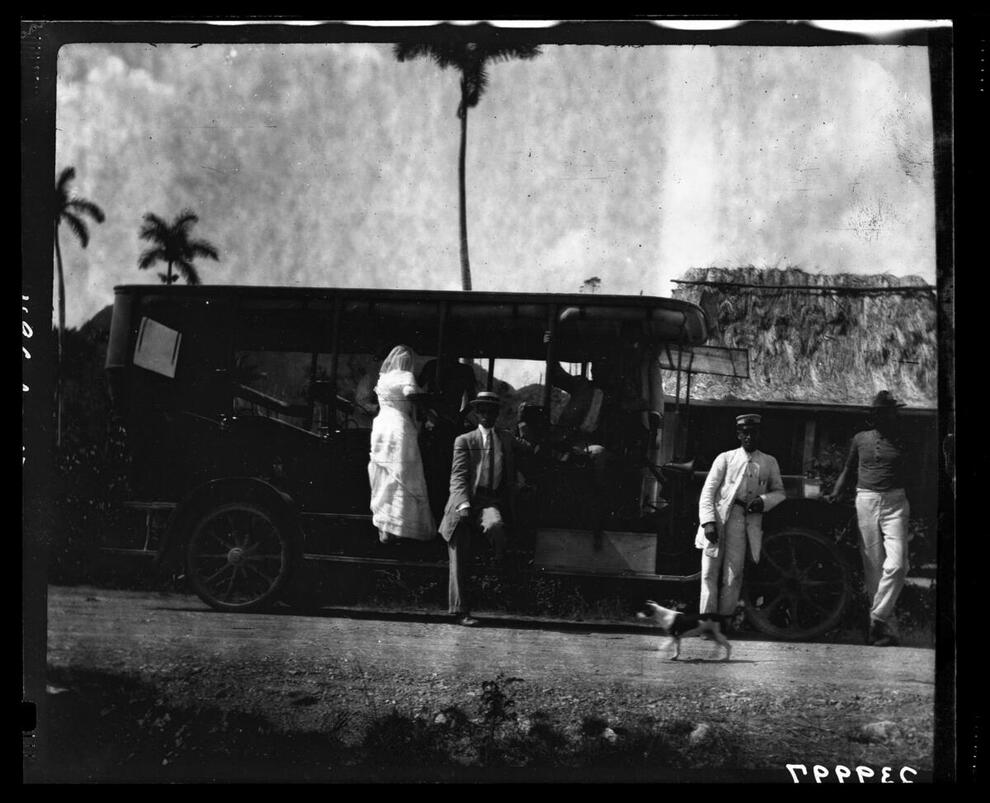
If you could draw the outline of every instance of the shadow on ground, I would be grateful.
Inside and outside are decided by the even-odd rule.
[[[394,710],[369,722],[360,739],[346,743],[338,736],[350,720],[347,711],[326,711],[322,733],[278,731],[261,716],[223,710],[210,702],[192,707],[173,705],[154,688],[132,678],[91,670],[51,669],[48,682],[47,762],[25,762],[26,782],[55,782],[370,781],[503,781],[510,780],[599,781],[618,780],[657,781],[696,780],[697,758],[687,743],[693,725],[685,720],[649,721],[613,732],[602,719],[586,715],[579,734],[566,734],[548,716],[535,712],[522,729],[511,709],[507,683],[487,682],[478,717],[452,706],[431,719],[412,718]],[[707,778],[739,776],[729,772],[735,757],[730,739],[706,743]]]

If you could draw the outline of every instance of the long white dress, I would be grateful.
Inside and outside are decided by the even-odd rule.
[[[413,403],[407,396],[420,391],[413,375],[410,371],[393,370],[381,375],[375,389],[381,408],[372,425],[369,476],[371,491],[371,509],[375,527],[396,537],[423,540],[433,539],[437,532],[430,506],[418,440],[418,431],[413,418]]]

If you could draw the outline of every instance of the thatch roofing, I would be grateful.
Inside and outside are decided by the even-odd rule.
[[[708,313],[714,328],[709,344],[749,350],[750,378],[744,379],[699,374],[692,376],[691,398],[718,400],[797,401],[819,404],[868,405],[877,391],[887,389],[911,407],[937,407],[936,301],[933,288],[916,276],[812,274],[797,268],[769,269],[741,268],[691,268],[678,280],[672,296],[699,304]],[[671,371],[664,379],[664,392],[674,394],[676,381]]]

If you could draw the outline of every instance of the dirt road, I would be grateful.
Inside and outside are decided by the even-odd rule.
[[[394,710],[434,720],[447,707],[473,710],[485,682],[500,677],[519,717],[549,716],[572,733],[593,715],[614,731],[645,716],[711,726],[733,745],[729,761],[741,767],[774,767],[783,773],[784,763],[911,766],[923,772],[931,769],[935,650],[916,648],[881,649],[841,644],[795,644],[748,639],[735,641],[732,662],[720,662],[715,643],[694,639],[683,642],[681,662],[668,661],[667,642],[645,627],[538,626],[507,620],[489,620],[480,628],[466,628],[425,616],[356,614],[330,610],[309,614],[219,614],[192,596],[85,588],[50,587],[48,599],[48,662],[51,670],[94,670],[132,678],[156,688],[180,705],[207,701],[261,716],[283,730],[303,731],[324,729],[330,712],[349,710],[348,725],[354,739],[368,721]]]
[[[522,627],[510,620],[488,620],[482,628],[466,628],[444,622],[440,617],[358,618],[329,614],[220,614],[206,607],[196,597],[138,592],[56,587],[49,592],[49,661],[54,664],[81,662],[90,666],[152,666],[163,661],[243,660],[264,656],[320,662],[350,662],[384,671],[451,674],[492,675],[502,672],[534,680],[600,682],[626,681],[647,686],[723,686],[737,690],[768,688],[779,691],[813,682],[852,693],[858,689],[914,693],[930,691],[934,684],[934,650],[914,648],[867,649],[859,645],[789,643],[754,640],[736,641],[732,662],[724,663],[716,644],[696,639],[683,641],[681,661],[668,661],[667,640],[643,626],[636,632],[580,628]]]

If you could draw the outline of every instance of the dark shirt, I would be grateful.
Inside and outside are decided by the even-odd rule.
[[[904,466],[905,450],[899,439],[888,437],[874,429],[857,433],[853,439],[847,462],[847,468],[856,460],[857,479],[856,488],[880,492],[904,488]]]
[[[582,376],[574,376],[565,371],[560,365],[556,364],[551,369],[551,381],[553,385],[569,394],[570,398],[558,417],[557,424],[568,429],[578,429],[588,414],[591,407],[596,386],[592,381]],[[597,430],[602,418],[600,410],[593,431]],[[602,405],[606,405],[606,400],[603,396]]]
[[[577,439],[604,446],[611,451],[622,452],[629,450],[639,453],[643,446],[643,440],[647,432],[642,421],[642,412],[648,405],[636,392],[634,375],[629,382],[607,387],[581,376],[570,375],[558,364],[551,368],[551,381],[554,386],[568,393],[571,398],[559,415],[557,425],[566,429],[578,430],[591,410],[595,390],[602,391],[601,406],[591,432],[575,434]]]
[[[458,420],[466,399],[474,397],[476,385],[475,375],[471,366],[454,360],[444,362],[441,376],[442,382],[437,381],[438,360],[434,359],[426,363],[417,380],[420,387],[426,392],[434,395],[434,407],[439,414],[451,420]]]

